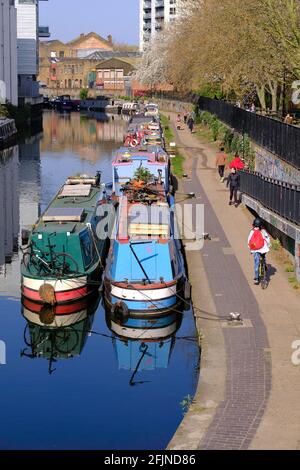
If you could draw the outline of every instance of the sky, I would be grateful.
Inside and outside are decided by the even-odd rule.
[[[66,42],[78,36],[82,33],[87,33],[93,31],[106,38],[110,33],[113,37],[114,42],[124,42],[138,45],[139,41],[139,0],[49,0],[40,2],[40,26],[49,26],[51,34],[51,39],[59,39]]]

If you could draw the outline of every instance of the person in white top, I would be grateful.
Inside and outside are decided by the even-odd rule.
[[[259,268],[261,256],[265,256],[270,250],[271,242],[270,237],[266,230],[263,229],[263,224],[261,219],[256,218],[253,223],[253,227],[249,235],[248,240],[248,246],[250,250],[254,257],[254,266],[255,276],[254,280],[256,285],[258,285],[260,281],[259,278]]]

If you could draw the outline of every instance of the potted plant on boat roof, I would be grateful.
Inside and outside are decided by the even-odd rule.
[[[134,175],[134,179],[137,181],[143,182],[144,184],[148,184],[153,178],[153,176],[150,171],[150,170],[141,166],[135,171]]]

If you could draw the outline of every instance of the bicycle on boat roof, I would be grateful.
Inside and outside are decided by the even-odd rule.
[[[22,261],[26,269],[33,275],[37,274],[41,276],[41,274],[60,278],[71,274],[75,274],[79,272],[78,262],[69,254],[62,252],[55,252],[54,249],[57,246],[49,244],[45,247],[49,249],[49,252],[43,252],[36,248],[35,244],[32,242],[23,252],[23,259]]]

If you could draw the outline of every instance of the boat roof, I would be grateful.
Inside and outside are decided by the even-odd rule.
[[[131,121],[130,119],[130,124],[134,123],[139,124],[143,123],[148,124],[152,122],[160,123],[159,122],[159,120],[157,116],[146,116],[143,114],[138,115],[132,116]]]
[[[70,184],[67,182],[62,187],[41,216],[35,226],[33,233],[39,233],[52,232],[63,233],[68,232],[73,234],[78,233],[85,227],[87,223],[91,223],[92,218],[94,217],[97,205],[105,185],[84,183]],[[87,181],[93,181],[91,179]]]
[[[135,190],[134,180],[127,187],[120,201],[119,216],[119,222],[117,234],[117,240],[121,243],[129,243],[130,240],[156,240],[162,242],[167,242],[170,238],[169,211],[169,205],[167,200],[163,183],[148,184],[141,189]]]
[[[146,150],[145,147],[137,148],[129,148],[125,147],[120,149],[117,153],[112,163],[112,166],[126,165],[130,164],[135,161],[141,161],[143,160],[151,164],[156,164],[164,166],[169,163],[169,157],[167,153],[157,146],[152,146],[153,151]]]

